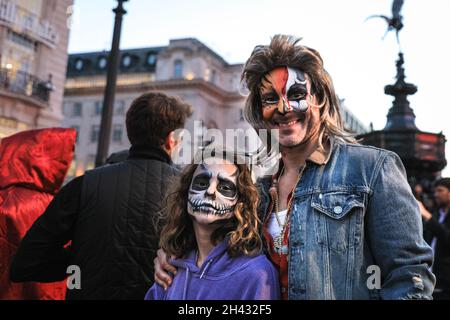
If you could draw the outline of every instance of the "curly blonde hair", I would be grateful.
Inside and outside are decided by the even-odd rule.
[[[243,71],[241,79],[249,90],[249,94],[246,101],[245,112],[246,119],[256,130],[264,128],[264,122],[262,116],[262,105],[260,93],[261,81],[265,75],[274,69],[283,66],[300,70],[308,75],[311,81],[312,93],[318,98],[318,107],[322,109],[320,115],[321,125],[319,132],[319,143],[324,143],[326,139],[334,139],[349,143],[356,143],[355,137],[344,129],[339,100],[336,94],[331,77],[323,67],[323,61],[319,53],[315,50],[298,44],[301,39],[292,36],[284,35],[275,35],[268,46],[257,46],[246,63]]]
[[[228,251],[232,256],[258,254],[262,249],[262,241],[260,235],[260,222],[257,212],[257,207],[259,199],[257,190],[252,180],[251,172],[246,164],[240,164],[241,162],[233,161],[239,170],[237,181],[238,201],[235,208],[235,215],[212,233],[211,240],[215,246],[229,236]],[[168,254],[177,258],[182,258],[192,250],[197,249],[197,245],[193,227],[193,222],[187,210],[188,200],[188,195],[192,179],[199,162],[195,162],[195,164],[188,165],[183,171],[178,181],[174,184],[173,191],[167,195],[165,208],[162,212],[162,217],[163,225],[160,237],[160,247]]]

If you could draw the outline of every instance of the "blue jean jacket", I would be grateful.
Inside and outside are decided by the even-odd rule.
[[[288,291],[289,299],[431,299],[435,283],[435,277],[429,270],[433,260],[432,250],[423,239],[422,224],[419,209],[406,178],[405,170],[400,159],[395,153],[367,146],[339,143],[332,144],[328,161],[323,166],[309,161],[303,175],[295,191],[290,227],[289,246],[289,286]],[[270,178],[266,177],[260,180],[259,186],[261,195],[259,211],[264,219],[270,202],[269,192]]]

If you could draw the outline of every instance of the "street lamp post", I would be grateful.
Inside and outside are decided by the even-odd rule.
[[[122,23],[122,17],[128,12],[123,8],[123,3],[129,0],[118,0],[118,6],[113,11],[115,14],[115,23],[114,27],[112,45],[108,60],[107,80],[104,95],[102,114],[99,137],[96,159],[95,163],[96,167],[102,166],[105,162],[108,155],[111,135],[112,121],[114,110],[114,103],[118,69],[120,62],[119,58],[120,54],[120,43]]]

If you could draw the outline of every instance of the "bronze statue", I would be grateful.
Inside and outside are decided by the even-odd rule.
[[[404,0],[394,0],[392,7],[392,17],[390,18],[384,15],[374,15],[367,18],[366,21],[372,18],[382,18],[387,22],[388,26],[388,28],[383,38],[384,39],[389,32],[393,30],[396,30],[396,35],[398,44],[400,45],[399,37],[399,33],[402,29],[404,25],[403,24],[403,17],[400,13],[403,5],[404,4]]]

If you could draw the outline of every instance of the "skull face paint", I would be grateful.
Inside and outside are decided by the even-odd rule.
[[[266,121],[270,120],[277,109],[280,114],[285,114],[292,111],[297,112],[305,112],[308,110],[309,106],[307,99],[311,99],[307,76],[306,74],[299,70],[286,67],[280,67],[271,71],[262,79],[261,86],[261,96],[263,119]]]
[[[234,210],[238,200],[237,182],[237,178],[239,170],[234,164],[227,162],[219,164],[199,164],[193,176],[189,192],[188,201],[188,212],[198,223],[209,224],[216,222],[216,221],[229,219],[234,216]]]

